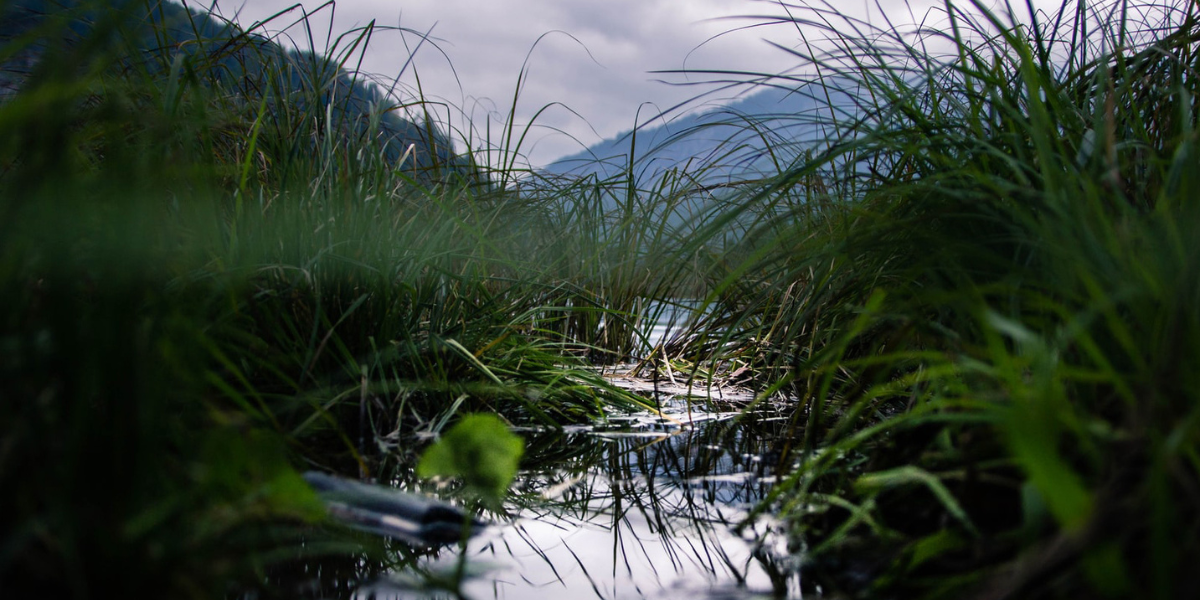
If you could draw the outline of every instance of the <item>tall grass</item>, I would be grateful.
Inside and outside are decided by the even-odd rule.
[[[775,85],[834,85],[860,99],[851,116],[831,117],[825,124],[841,133],[811,159],[785,169],[767,186],[742,191],[742,204],[768,207],[740,261],[713,270],[712,323],[694,336],[692,349],[716,364],[753,357],[765,391],[786,390],[802,402],[794,423],[803,445],[793,449],[800,466],[761,508],[783,512],[809,565],[808,580],[832,597],[1187,597],[1197,592],[1186,568],[1200,556],[1194,535],[1200,525],[1197,388],[1191,373],[1200,345],[1196,307],[1194,181],[1197,14],[1192,3],[1099,3],[1066,3],[1052,14],[975,3],[947,4],[911,31],[843,17],[832,7],[797,8],[774,19],[828,39],[794,55],[816,74],[804,81],[769,79]],[[792,200],[817,190],[829,194],[824,202]]]
[[[269,44],[266,35],[162,3],[19,3],[4,8],[26,19],[6,30],[5,56],[29,57],[12,63],[14,92],[0,106],[0,283],[4,288],[0,353],[3,372],[0,526],[0,590],[82,598],[103,594],[214,597],[260,577],[273,558],[340,547],[305,525],[321,519],[322,510],[295,470],[315,466],[371,475],[378,439],[395,432],[437,432],[464,410],[494,410],[510,420],[553,427],[599,416],[612,407],[646,406],[644,400],[609,385],[584,358],[609,362],[629,353],[643,293],[670,285],[645,274],[645,259],[629,255],[653,229],[631,212],[619,224],[596,220],[586,192],[569,187],[550,199],[518,194],[491,182],[512,178],[449,152],[451,144],[431,113],[396,119],[398,90],[356,87],[352,65],[374,28],[352,33],[321,52],[289,53]]]
[[[459,154],[422,98],[395,98],[405,90],[360,86],[354,66],[377,27],[365,27],[330,44],[304,52],[281,52],[263,33],[149,2],[118,5],[75,3],[16,28],[0,55],[18,73],[4,81],[15,91],[0,106],[0,354],[3,385],[0,493],[0,589],[84,598],[106,591],[211,598],[257,577],[302,538],[311,553],[336,547],[305,525],[321,518],[319,505],[294,471],[303,464],[371,474],[378,440],[394,432],[438,432],[463,410],[492,410],[512,421],[556,426],[647,403],[612,387],[589,366],[642,355],[648,327],[669,302],[702,296],[691,330],[654,355],[694,364],[696,372],[750,378],[763,394],[796,404],[780,466],[797,463],[759,508],[784,516],[811,583],[830,597],[1187,597],[1197,594],[1186,567],[1200,559],[1200,411],[1193,365],[1200,361],[1195,181],[1197,16],[1192,4],[1065,4],[1053,15],[948,3],[914,31],[856,21],[826,5],[763,18],[827,37],[792,51],[814,76],[752,78],[830,99],[829,110],[795,118],[831,134],[814,148],[771,148],[780,173],[763,181],[705,187],[703,173],[683,169],[646,184],[633,164],[611,179],[539,180],[503,160],[498,168]],[[705,206],[681,225],[662,215]]]

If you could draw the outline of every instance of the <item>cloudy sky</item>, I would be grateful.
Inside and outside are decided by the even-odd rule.
[[[333,5],[317,0],[298,0],[299,7],[268,23],[268,30],[283,30],[310,11],[316,48],[324,51],[330,26],[334,35],[374,22],[381,27],[397,27],[429,34],[430,42],[418,48],[420,36],[395,30],[377,32],[363,58],[363,69],[390,80],[399,76],[402,89],[415,87],[418,79],[427,99],[442,101],[451,124],[460,132],[472,126],[478,148],[487,134],[489,116],[494,147],[511,110],[523,66],[527,70],[516,103],[516,123],[522,127],[547,105],[521,151],[533,165],[541,165],[633,127],[640,109],[641,122],[712,87],[664,84],[700,82],[713,76],[651,73],[661,69],[733,69],[776,73],[795,67],[795,59],[765,40],[791,47],[799,42],[795,26],[744,27],[763,21],[730,17],[781,13],[780,3],[743,0],[340,0]],[[245,27],[297,5],[297,0],[219,0],[220,13]],[[898,0],[881,0],[890,19],[908,21],[930,4],[920,0],[910,9]],[[866,15],[865,0],[837,0],[837,10]],[[286,33],[303,48],[308,46],[302,27],[291,27]],[[733,92],[724,92],[712,97],[728,99]]]

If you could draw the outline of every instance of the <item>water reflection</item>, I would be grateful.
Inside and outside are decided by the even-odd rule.
[[[645,415],[610,420],[607,425],[561,432],[526,431],[527,457],[509,508],[511,520],[502,519],[467,545],[468,575],[459,589],[468,598],[732,598],[800,596],[797,569],[765,520],[738,534],[733,528],[745,518],[747,509],[765,496],[774,475],[787,420],[764,410],[750,415],[692,412],[690,420],[684,406],[678,404],[668,419]],[[420,553],[396,546],[387,572],[374,572],[370,585],[357,589],[357,598],[456,597],[445,589],[459,562],[457,549]],[[407,469],[398,468],[398,483],[403,487],[414,484]]]

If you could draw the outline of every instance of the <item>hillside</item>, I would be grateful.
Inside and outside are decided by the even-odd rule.
[[[661,117],[633,131],[624,132],[577,153],[557,160],[545,168],[545,172],[557,175],[596,175],[602,179],[623,175],[633,162],[633,171],[641,184],[651,183],[672,169],[684,170],[710,185],[760,178],[794,162],[833,135],[829,123],[833,121],[833,111],[840,120],[852,112],[851,95],[837,89],[843,87],[832,83],[825,87],[812,84],[763,88],[724,106],[671,118]]]
[[[331,58],[319,53],[287,49],[256,31],[247,31],[218,15],[190,10],[174,2],[59,0],[13,0],[0,9],[0,40],[10,49],[0,55],[0,99],[14,96],[28,78],[52,76],[51,69],[38,66],[57,62],[41,60],[46,53],[56,53],[85,44],[97,46],[97,62],[114,58],[119,68],[141,72],[158,79],[200,74],[204,84],[234,100],[268,96],[267,109],[282,102],[307,113],[310,104],[333,106],[331,127],[344,138],[372,138],[388,161],[412,169],[423,176],[446,169],[463,171],[467,166],[466,159],[454,155],[453,144],[437,125],[423,118],[419,107],[410,115],[400,108],[397,98],[362,75],[342,68]],[[306,150],[295,144],[284,151],[292,154]],[[275,123],[286,130],[296,124]],[[277,120],[284,116],[271,114]]]

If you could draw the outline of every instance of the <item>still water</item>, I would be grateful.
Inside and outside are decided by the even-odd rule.
[[[272,575],[270,586],[286,597],[367,599],[446,598],[689,599],[800,598],[799,562],[770,516],[750,518],[750,512],[789,469],[785,448],[793,432],[790,412],[781,407],[760,406],[751,411],[740,410],[754,396],[732,390],[694,390],[664,381],[654,385],[613,374],[612,381],[645,394],[662,412],[615,416],[589,426],[517,430],[527,445],[521,468],[503,513],[483,516],[491,523],[465,545],[432,550],[414,549],[400,542],[386,542],[385,558],[302,561]],[[436,488],[414,476],[414,466],[422,444],[400,443],[381,449],[385,458],[377,474],[397,489],[453,499],[453,490]],[[659,306],[647,340],[653,348],[678,333],[695,306]]]
[[[789,417],[768,407],[750,412],[700,410],[675,397],[662,399],[664,416],[645,414],[613,417],[602,423],[556,431],[528,429],[518,431],[526,440],[526,454],[504,514],[485,515],[491,524],[467,543],[462,585],[451,584],[463,555],[458,547],[418,551],[398,542],[388,542],[385,561],[312,562],[288,573],[277,573],[276,589],[296,596],[330,598],[482,598],[723,599],[800,597],[798,565],[769,516],[746,520],[750,509],[762,499],[776,479],[781,447],[788,435]],[[399,457],[391,467],[395,487],[449,498],[454,494],[422,484],[412,475],[412,461]]]

